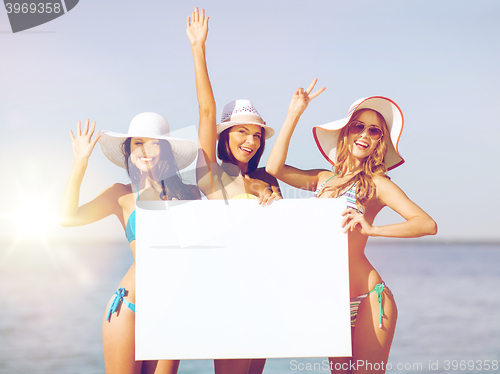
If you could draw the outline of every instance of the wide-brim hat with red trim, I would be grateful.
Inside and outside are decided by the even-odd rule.
[[[356,111],[363,109],[371,109],[381,114],[385,120],[389,133],[389,141],[387,141],[387,152],[384,158],[384,162],[388,170],[394,169],[404,163],[404,160],[399,153],[398,146],[404,123],[404,118],[401,110],[395,102],[385,97],[379,96],[371,96],[373,97],[363,98],[358,100],[352,104],[345,118],[319,126],[313,127],[313,135],[317,145],[322,154],[331,164],[335,166],[337,154],[337,147],[340,130],[348,124]]]
[[[240,125],[249,124],[258,125],[265,129],[265,140],[273,136],[275,132],[271,127],[267,125],[255,108],[250,100],[239,99],[226,104],[223,108],[221,117],[221,121],[217,126],[217,137],[226,129],[236,125]]]
[[[126,169],[126,161],[122,149],[122,145],[127,138],[135,137],[161,139],[166,140],[170,143],[176,164],[179,170],[183,169],[191,164],[195,159],[197,152],[197,146],[195,142],[189,140],[171,137],[169,135],[169,125],[166,119],[157,113],[147,112],[138,115],[133,118],[126,134],[112,132],[105,130],[101,130],[96,133],[102,135],[98,142],[105,156],[116,165]]]

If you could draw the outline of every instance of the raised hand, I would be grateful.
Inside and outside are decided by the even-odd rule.
[[[72,131],[69,131],[72,142],[73,153],[75,160],[88,160],[96,144],[100,137],[100,134],[93,139],[91,139],[96,127],[96,122],[94,121],[89,129],[89,121],[87,118],[83,131],[83,133],[81,129],[81,123],[82,122],[78,121],[77,126],[77,136],[75,137]]]
[[[186,32],[189,40],[192,46],[200,44],[204,44],[206,40],[208,32],[208,23],[209,17],[205,17],[205,12],[202,8],[200,12],[196,6],[193,12],[192,11],[191,17],[187,16],[187,27]]]
[[[308,106],[309,102],[323,92],[327,88],[323,87],[311,94],[311,92],[316,84],[318,80],[315,78],[307,89],[299,88],[296,90],[289,106],[289,113],[300,116]]]

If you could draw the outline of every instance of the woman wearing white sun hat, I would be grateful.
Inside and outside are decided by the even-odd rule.
[[[207,197],[211,199],[257,198],[266,203],[271,199],[279,198],[278,186],[275,178],[268,175],[263,168],[257,169],[259,161],[264,149],[265,140],[274,135],[274,130],[262,119],[250,100],[236,100],[224,106],[220,123],[216,125],[216,106],[208,73],[205,56],[205,42],[208,31],[208,17],[204,17],[204,9],[200,13],[196,7],[192,17],[188,17],[187,34],[191,43],[194,60],[196,84],[200,115],[199,132],[199,151],[203,153],[203,157],[198,157],[198,185]],[[223,162],[218,164],[216,155]]]
[[[324,125],[315,127],[313,131],[316,142],[322,154],[334,167],[334,171],[320,169],[302,170],[285,164],[290,139],[301,115],[312,99],[323,90],[310,94],[316,83],[315,79],[307,90],[297,89],[288,108],[288,114],[268,160],[266,171],[294,187],[315,191],[315,197],[323,198],[347,197],[347,208],[343,213],[342,225],[348,233],[349,266],[351,305],[352,357],[330,358],[332,372],[350,373],[351,363],[368,362],[384,371],[387,361],[396,325],[397,311],[393,296],[380,276],[367,259],[364,252],[368,236],[403,237],[417,237],[436,234],[438,228],[432,218],[408,198],[386,175],[386,171],[401,165],[404,161],[398,151],[398,142],[403,126],[403,117],[400,108],[391,100],[384,97],[375,96],[358,100],[351,107],[346,118]],[[405,222],[391,225],[373,226],[374,218],[385,205],[403,216]],[[367,368],[359,368],[361,373]]]
[[[194,61],[196,84],[200,118],[199,123],[199,152],[197,170],[198,186],[209,199],[258,199],[261,204],[266,205],[281,197],[276,179],[265,172],[264,168],[258,169],[258,164],[264,149],[265,140],[274,134],[274,130],[266,124],[249,100],[235,100],[224,107],[220,124],[216,124],[216,106],[208,73],[205,55],[205,43],[208,31],[208,20],[203,9],[199,12],[197,7],[187,19],[187,34],[191,44]],[[265,363],[265,359],[215,360],[215,373],[220,374],[228,373],[233,374],[261,373]],[[217,156],[223,163],[218,163]]]
[[[90,127],[88,119],[82,132],[80,121],[78,122],[76,138],[70,130],[74,157],[73,167],[63,195],[59,213],[60,224],[64,226],[78,226],[95,222],[110,215],[116,215],[125,230],[132,252],[135,258],[135,199],[144,200],[200,199],[200,193],[196,186],[184,185],[178,173],[179,169],[183,169],[193,162],[196,155],[196,144],[188,140],[169,137],[169,124],[161,115],[154,113],[143,113],[136,116],[131,122],[128,133],[124,134],[107,131],[101,131],[92,139],[96,124],[94,121]],[[132,264],[109,303],[103,321],[102,330],[106,373],[124,374],[155,373],[171,374],[177,372],[178,361],[135,361],[135,264]],[[127,185],[116,183],[109,187],[91,201],[83,205],[79,203],[80,188],[87,166],[88,160],[98,140],[105,156],[116,165],[127,170],[132,183]]]

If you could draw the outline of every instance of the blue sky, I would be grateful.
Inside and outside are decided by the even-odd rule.
[[[313,126],[344,117],[351,103],[359,98],[374,95],[388,96],[399,104],[405,116],[405,126],[398,150],[407,162],[389,174],[393,180],[438,222],[439,234],[431,240],[453,241],[468,240],[500,240],[498,212],[500,203],[495,194],[498,189],[497,145],[500,129],[495,110],[500,98],[500,47],[500,3],[496,1],[351,1],[321,0],[307,3],[294,1],[204,1],[200,2],[130,1],[95,2],[82,0],[71,12],[51,22],[17,34],[11,34],[6,11],[0,10],[0,169],[2,180],[0,199],[1,241],[14,242],[23,230],[31,233],[41,226],[39,237],[49,241],[67,238],[123,239],[123,230],[114,216],[84,228],[62,228],[53,220],[71,167],[72,155],[68,131],[75,128],[77,120],[96,119],[99,129],[125,132],[131,119],[137,114],[146,111],[158,112],[168,119],[173,131],[197,125],[198,119],[191,51],[185,32],[186,18],[195,6],[205,7],[210,18],[207,57],[219,113],[225,103],[240,98],[251,99],[268,124],[279,131],[294,89],[305,86],[315,77],[328,89],[312,103],[304,114],[292,139],[288,163],[303,168],[330,167],[316,149],[311,130]],[[88,201],[113,182],[127,183],[126,174],[107,160],[96,147],[82,187],[81,202]],[[377,222],[381,224],[399,220],[396,214],[383,211]],[[271,137],[263,158],[264,163],[275,140]],[[285,197],[297,196],[297,191],[285,188]]]

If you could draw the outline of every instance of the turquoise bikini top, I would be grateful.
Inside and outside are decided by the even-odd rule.
[[[136,211],[134,210],[130,215],[127,222],[126,227],[125,235],[128,240],[129,243],[135,240],[136,238],[135,232],[136,226]],[[137,188],[136,192],[137,196],[137,200],[139,200],[139,193]]]
[[[125,235],[128,240],[129,243],[135,240],[135,228],[136,224],[135,223],[136,219],[135,209],[130,215],[127,222],[126,227]]]

